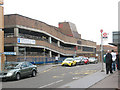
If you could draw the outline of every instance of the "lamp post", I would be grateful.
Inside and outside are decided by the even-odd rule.
[[[102,68],[101,72],[104,72],[104,70],[103,66],[104,68],[103,63],[103,30],[102,29],[100,30],[101,34],[101,58],[102,64]]]

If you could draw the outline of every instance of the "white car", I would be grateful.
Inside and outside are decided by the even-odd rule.
[[[94,57],[89,57],[89,63],[98,63],[98,60]]]
[[[75,60],[77,65],[80,64],[84,64],[83,57],[75,57],[74,60]]]

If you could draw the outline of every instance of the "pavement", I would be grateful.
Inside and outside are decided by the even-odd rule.
[[[92,88],[107,88],[111,89],[110,88],[114,90],[119,89],[120,89],[120,71],[114,71],[113,74],[108,74],[107,76],[105,72],[101,72],[101,70],[100,70],[95,73],[91,74],[79,79],[69,83],[60,87],[57,88],[87,88],[85,89]],[[42,65],[38,66],[38,70],[39,72],[43,71],[52,67],[55,67],[61,64],[51,64],[49,65]]]

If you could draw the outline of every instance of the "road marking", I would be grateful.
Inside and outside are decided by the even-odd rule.
[[[61,74],[63,76],[66,74]]]
[[[53,78],[57,78],[59,76],[53,76]]]
[[[90,74],[88,73],[83,73],[86,74]]]
[[[59,83],[63,81],[64,80],[60,80],[55,82],[42,86],[38,88],[44,88],[51,85]]]
[[[73,80],[75,80],[79,79],[79,77],[73,77]]]

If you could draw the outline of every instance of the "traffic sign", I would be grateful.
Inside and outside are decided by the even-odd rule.
[[[104,37],[102,38],[108,38],[107,34],[108,35],[105,31],[102,36]]]
[[[101,29],[100,31],[102,34],[103,30],[103,29]]]

